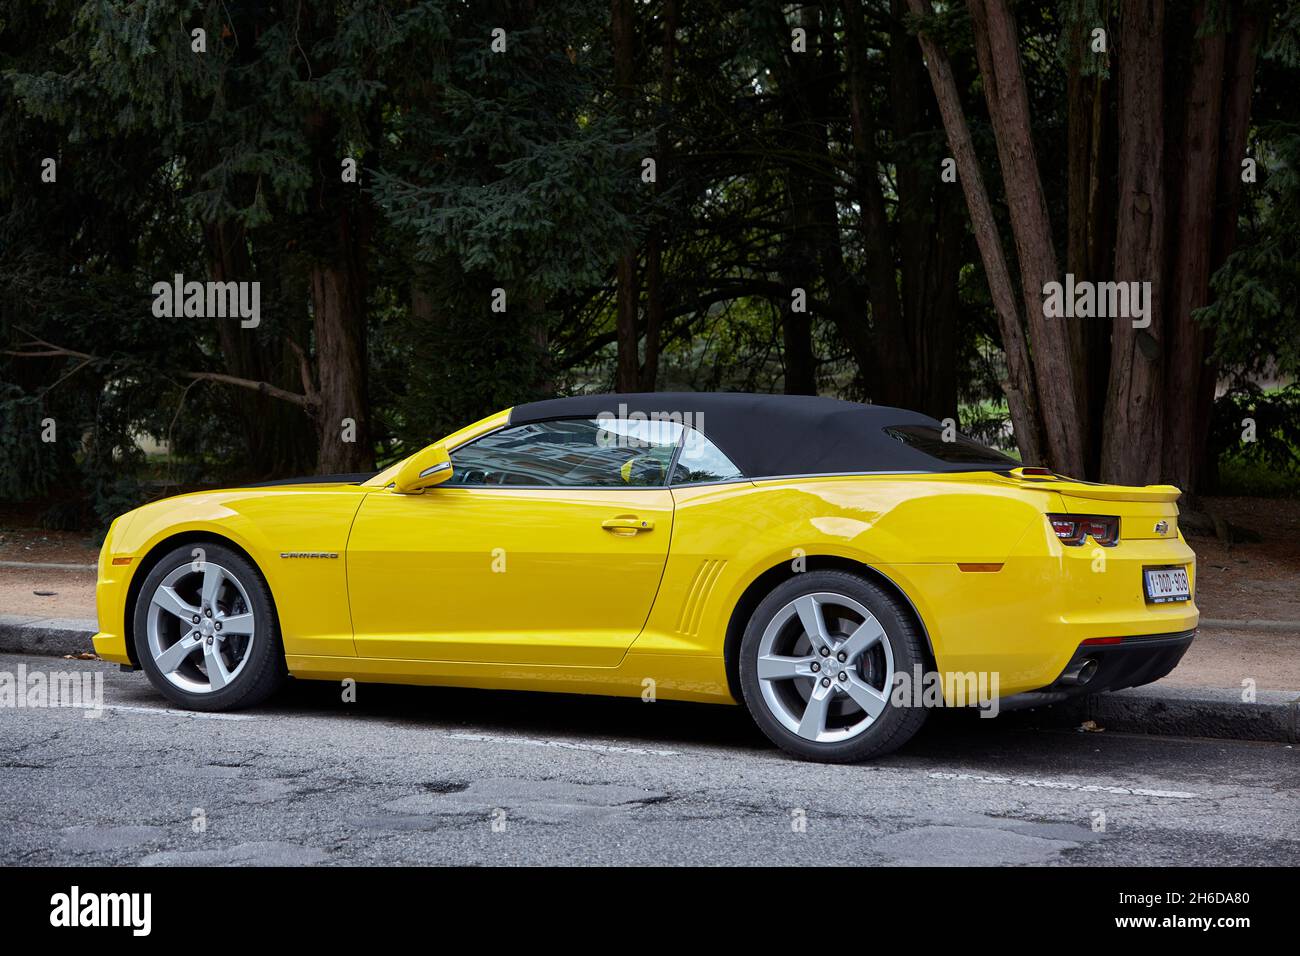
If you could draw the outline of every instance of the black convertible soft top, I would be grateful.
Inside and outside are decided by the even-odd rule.
[[[557,419],[642,416],[680,422],[698,429],[723,451],[748,478],[876,472],[926,473],[1011,469],[1021,463],[963,437],[954,442],[942,442],[942,423],[926,415],[892,407],[860,404],[821,397],[730,393],[685,393],[667,392],[586,395],[540,401],[513,407],[509,423],[516,425]]]

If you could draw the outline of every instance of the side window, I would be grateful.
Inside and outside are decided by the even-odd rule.
[[[598,486],[619,487],[664,485],[669,464],[682,434],[681,424],[613,419],[571,419],[512,426],[489,434],[451,452],[453,474],[447,484],[469,486]]]
[[[680,485],[716,482],[743,479],[744,475],[727,456],[702,433],[692,428],[687,428],[681,451],[673,471],[672,485]]]

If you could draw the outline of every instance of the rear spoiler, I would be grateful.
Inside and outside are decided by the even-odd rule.
[[[1029,484],[1039,485],[1065,496],[1091,500],[1141,502],[1176,502],[1181,496],[1181,490],[1175,486],[1165,485],[1127,486],[1087,482],[1053,474],[1044,469],[1031,467],[1013,469],[1008,473],[1011,477]]]

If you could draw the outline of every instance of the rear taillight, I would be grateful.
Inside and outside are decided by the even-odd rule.
[[[1115,516],[1103,516],[1056,514],[1048,514],[1047,517],[1055,533],[1062,542],[1071,546],[1081,546],[1090,536],[1097,544],[1108,547],[1115,546],[1119,540],[1119,518]]]
[[[1071,545],[1082,545],[1085,535],[1078,521],[1068,516],[1054,515],[1048,514],[1048,519],[1057,536],[1065,543]]]

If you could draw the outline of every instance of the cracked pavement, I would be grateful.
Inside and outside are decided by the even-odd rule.
[[[1300,865],[1300,754],[1288,745],[1079,732],[1035,727],[1034,714],[1009,714],[990,722],[969,713],[936,713],[912,745],[871,765],[834,766],[795,762],[768,745],[741,709],[676,703],[361,684],[354,703],[344,703],[339,684],[295,682],[269,706],[235,715],[191,715],[171,710],[140,673],[126,674],[105,663],[0,655],[0,671],[102,671],[105,711],[94,719],[72,709],[0,708],[0,865],[630,864]]]

